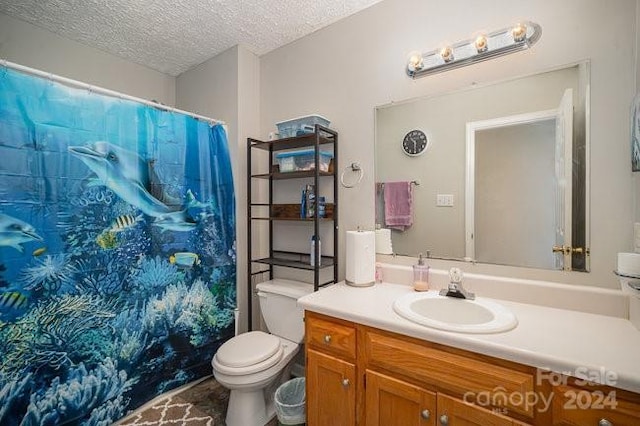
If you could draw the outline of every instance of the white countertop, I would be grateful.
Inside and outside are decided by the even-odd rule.
[[[640,393],[640,331],[625,319],[608,316],[500,300],[496,301],[511,309],[518,319],[518,325],[510,331],[493,334],[468,334],[443,331],[415,324],[396,314],[392,306],[396,297],[413,292],[412,287],[398,284],[381,283],[371,287],[359,288],[340,283],[299,298],[298,305],[307,310],[401,334],[483,354],[539,368],[582,378],[587,377],[593,381]]]

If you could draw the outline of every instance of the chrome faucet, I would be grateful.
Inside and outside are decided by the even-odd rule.
[[[475,299],[475,294],[464,289],[462,284],[463,274],[460,268],[452,267],[449,272],[450,282],[447,289],[440,290],[439,294],[442,296],[464,299],[473,300]]]

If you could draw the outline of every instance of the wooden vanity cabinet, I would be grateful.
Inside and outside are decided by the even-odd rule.
[[[454,426],[458,425],[471,426],[503,426],[522,425],[526,424],[487,409],[469,404],[441,393],[435,393],[402,381],[370,371],[366,371],[366,426]]]
[[[440,426],[471,425],[485,426],[492,425],[498,426],[520,424],[526,424],[501,413],[508,412],[530,421],[534,416],[533,408],[511,403],[486,407],[469,403],[475,400],[475,395],[493,395],[496,389],[514,392],[532,392],[534,388],[532,371],[528,368],[513,369],[490,361],[485,357],[363,326],[358,326],[358,346],[361,355],[358,362],[365,366],[366,426],[436,425]]]
[[[307,311],[305,315],[307,371],[307,424],[311,426],[473,426],[533,425],[550,426],[640,426],[640,395],[603,386],[577,386],[574,379],[567,378],[568,384],[559,386],[545,381],[537,384],[536,368],[389,332]],[[601,409],[580,406],[588,402],[596,402],[602,393],[615,397],[615,408],[607,405]],[[552,402],[550,406],[526,404],[524,395],[543,396]],[[574,398],[576,392],[580,393],[580,397]]]
[[[508,417],[484,408],[468,404],[456,398],[451,397],[439,392],[435,393],[403,381],[371,371],[367,370],[366,375],[366,426],[454,426],[458,425],[471,426],[501,426],[526,425]]]
[[[361,340],[357,343],[363,348],[363,362],[368,370],[385,371],[397,378],[402,378],[469,402],[477,402],[476,406],[487,406],[511,413],[515,416],[530,420],[534,415],[534,407],[526,405],[524,400],[507,398],[511,394],[525,395],[534,392],[534,369],[505,362],[444,346],[359,325]],[[502,393],[506,397],[502,398],[497,393]]]
[[[553,421],[553,426],[615,426],[624,425],[635,426],[640,425],[640,395],[605,386],[593,385],[574,385],[575,379],[569,379],[567,384],[553,386],[553,393],[554,397],[552,401]]]
[[[356,404],[357,400],[358,385],[356,363],[356,328],[354,324],[306,312],[305,317],[305,330],[307,419],[307,426],[353,426],[357,424]]]
[[[307,425],[312,426],[349,426],[353,425],[382,426],[401,426],[510,425],[517,424],[511,418],[484,408],[469,404],[453,396],[463,396],[468,389],[478,389],[478,383],[484,383],[484,387],[496,385],[520,388],[522,383],[531,384],[530,377],[525,374],[510,378],[511,372],[503,367],[464,358],[457,354],[445,352],[438,348],[425,348],[427,343],[311,312],[305,312],[307,399]],[[450,396],[442,392],[447,387],[451,390]],[[465,377],[477,373],[481,378]],[[436,371],[445,364],[443,372]],[[485,383],[487,377],[492,379]]]

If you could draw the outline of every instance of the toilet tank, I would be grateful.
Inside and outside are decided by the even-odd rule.
[[[304,335],[304,331],[303,310],[297,306],[297,299],[314,291],[312,284],[283,279],[275,279],[260,283],[256,286],[258,293],[261,312],[267,327],[270,333],[296,343],[302,342]]]

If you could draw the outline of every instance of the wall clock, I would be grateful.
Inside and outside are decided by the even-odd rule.
[[[429,142],[427,137],[425,133],[420,130],[416,129],[408,132],[405,136],[402,142],[402,148],[404,153],[409,156],[417,156],[423,154],[428,146]]]

